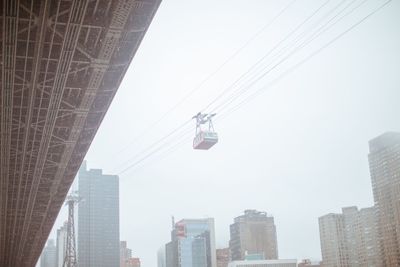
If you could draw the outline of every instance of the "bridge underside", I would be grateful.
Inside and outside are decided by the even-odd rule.
[[[0,82],[1,86],[0,103],[0,257],[0,266],[34,266],[39,256],[76,173],[129,65],[159,5],[159,0],[2,0],[0,26],[2,33],[0,37]]]

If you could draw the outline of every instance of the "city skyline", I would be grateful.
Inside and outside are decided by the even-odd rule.
[[[63,265],[74,267],[293,267],[300,261],[299,267],[373,267],[400,266],[400,15],[400,0],[249,0],[3,0],[1,11],[0,88],[0,267],[53,267]]]
[[[335,264],[350,265],[370,263],[373,266],[379,266],[378,263],[384,255],[376,254],[379,251],[378,246],[377,232],[379,228],[377,224],[377,211],[374,207],[366,207],[359,210],[354,206],[342,208],[343,214],[332,213],[319,217],[320,238],[322,258],[325,258],[324,266],[335,266]],[[392,158],[399,154],[397,150],[400,146],[400,133],[392,132],[386,132],[369,140],[370,148],[369,159],[370,157],[371,179],[377,179],[376,169],[382,161],[378,161],[374,158],[376,153],[382,158],[382,149],[386,149],[383,153],[388,153],[384,159],[397,163],[400,158]],[[231,241],[238,237],[233,237],[231,233],[244,232],[237,227],[251,227],[251,225],[245,226],[252,221],[255,227],[261,222],[268,223],[272,223],[274,233],[272,241],[276,242],[276,228],[273,217],[268,217],[266,212],[247,209],[243,215],[234,218],[234,224],[230,225],[231,237]],[[192,223],[200,223],[201,219],[184,219],[174,224],[174,217],[172,217],[174,229],[171,233],[172,239],[176,235],[186,234],[186,228],[184,225]],[[334,247],[327,248],[324,244],[325,240],[334,240],[338,238],[336,247],[342,251],[333,252]],[[249,250],[245,248],[246,253],[257,255],[262,254],[262,258],[265,258],[266,253],[256,247]],[[58,251],[58,236],[64,226],[57,230],[57,243],[54,250],[55,258]],[[233,256],[237,253],[231,242],[230,253],[231,260],[235,260]],[[259,239],[260,234],[247,237],[248,242],[255,242],[255,238]],[[86,162],[84,162],[80,170],[81,173],[88,172]],[[214,239],[214,218],[205,220],[212,220],[212,236],[207,237]],[[342,256],[334,260],[327,252]],[[131,250],[126,248],[126,241],[121,241],[128,253],[131,257]],[[100,170],[90,169],[95,171],[92,175],[102,175]],[[324,236],[324,235],[341,232],[340,236]],[[365,230],[368,236],[358,236],[359,233],[363,233]],[[275,243],[276,255],[272,257],[278,259],[277,252],[277,244]],[[244,260],[243,256],[236,256],[236,260]],[[393,172],[396,172],[396,164],[394,168],[390,167]],[[216,252],[215,240],[213,246],[214,252]],[[217,267],[217,257],[213,262]],[[54,244],[54,240],[50,239],[49,243]],[[261,245],[264,241],[260,243],[261,238],[257,243]],[[180,230],[180,224],[185,228]],[[354,227],[362,227],[361,230]],[[361,244],[366,247],[360,248]],[[250,233],[254,231],[249,228]]]
[[[193,153],[190,142],[169,156],[120,175],[121,189],[121,238],[128,241],[142,259],[142,265],[156,266],[155,252],[162,242],[169,241],[170,215],[182,218],[215,217],[217,247],[226,247],[229,239],[227,228],[234,217],[246,209],[266,210],[276,219],[279,257],[287,257],[321,259],[317,217],[330,212],[339,212],[342,207],[350,206],[367,207],[373,205],[372,189],[368,167],[368,141],[386,131],[399,131],[398,118],[399,111],[398,100],[399,39],[397,33],[399,3],[393,1],[388,8],[382,10],[290,76],[232,116],[219,120],[217,114],[214,124],[221,141],[206,153]],[[209,84],[157,127],[135,142],[135,138],[141,135],[141,130],[155,121],[222,62],[281,10],[289,1],[277,3],[258,2],[252,6],[244,6],[237,2],[205,2],[201,5],[190,1],[184,5],[171,1],[162,4],[137,55],[137,60],[130,69],[86,157],[91,167],[104,169],[105,173],[118,174],[120,165],[175,127],[177,122],[186,121],[197,112],[200,106],[222,90],[225,84],[233,80],[261,55],[257,51],[265,51],[262,46],[275,44],[281,36],[276,29],[282,29],[282,34],[319,6],[316,2],[308,2],[301,9],[298,4],[259,38],[255,45],[243,53],[241,58],[228,67],[227,72]],[[170,29],[178,26],[182,31],[170,33]],[[138,212],[144,219],[139,221],[133,212]],[[160,42],[165,45],[165,50],[158,50]],[[291,17],[294,23],[284,27]],[[248,20],[236,20],[244,15]],[[243,142],[243,136],[253,137]],[[178,193],[184,201],[175,197]],[[212,11],[204,6],[213,6]],[[178,16],[175,10],[182,10]]]
[[[368,141],[386,131],[400,131],[399,120],[400,108],[397,101],[400,97],[398,88],[400,63],[398,30],[400,3],[392,1],[389,7],[378,13],[301,68],[243,108],[224,118],[216,114],[214,126],[221,140],[210,151],[193,151],[191,140],[172,153],[143,162],[143,166],[121,174],[121,233],[142,259],[142,265],[157,265],[155,254],[160,245],[169,239],[170,215],[180,218],[213,217],[215,221],[217,247],[226,247],[229,239],[228,227],[234,217],[246,209],[266,210],[276,219],[280,258],[321,259],[317,217],[328,212],[338,212],[344,206],[368,207],[374,204],[368,164]],[[126,167],[121,165],[192,117],[246,70],[302,20],[320,5],[317,1],[308,1],[303,6],[298,2],[278,21],[218,75],[153,129],[142,133],[217,68],[282,9],[290,1],[280,2],[257,1],[253,6],[236,1],[224,1],[186,2],[170,1],[162,3],[132,67],[117,94],[87,156],[91,166],[100,166],[109,173],[117,172]],[[132,209],[146,215],[140,222],[132,214]],[[133,114],[128,123],[119,119],[123,114]],[[267,85],[270,80],[266,79],[256,87]],[[373,8],[374,4],[368,0],[368,8]],[[166,49],[157,50],[161,42]],[[339,2],[332,1],[329,9]],[[176,27],[182,30],[170,32]]]
[[[400,132],[385,132],[380,135],[375,137],[369,141],[369,152],[368,156],[369,162],[371,183],[373,191],[374,202],[374,206],[360,209],[355,206],[342,208],[342,214],[329,213],[329,214],[319,217],[320,239],[321,245],[322,261],[325,267],[346,266],[368,266],[372,267],[397,266],[400,264],[400,238],[398,233],[400,228],[399,200],[400,194]]]

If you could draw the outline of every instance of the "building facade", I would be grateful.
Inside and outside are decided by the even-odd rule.
[[[140,267],[141,265],[141,263],[140,258],[132,257],[126,260],[126,267]]]
[[[170,242],[165,245],[165,255],[166,267],[181,267],[178,256],[178,240],[176,239],[172,239]]]
[[[63,226],[62,226],[58,229],[57,230],[56,251],[57,255],[56,254],[57,267],[64,267],[63,265],[66,251],[67,237],[67,222],[64,222]]]
[[[127,247],[127,241],[120,241],[120,267],[127,267],[127,262],[131,257],[132,259],[132,250]]]
[[[333,266],[340,267],[349,267],[348,263],[347,250],[345,240],[344,225],[343,216],[340,214],[335,214],[331,213],[323,216],[319,218],[319,224],[320,238],[321,250],[323,265],[327,267]]]
[[[157,267],[166,267],[165,250],[165,246],[162,246],[157,252]]]
[[[320,239],[323,267],[359,267],[363,266],[376,267],[381,266],[379,258],[376,225],[375,209],[372,207],[359,210],[357,207],[346,207],[342,209],[342,214],[328,214],[319,218]]]
[[[387,132],[373,139],[369,143],[369,162],[375,206],[377,215],[377,225],[381,259],[384,266],[400,266],[400,133],[394,132]]]
[[[230,227],[230,240],[229,244],[231,259],[235,261],[244,260],[246,253],[251,254],[262,254],[265,259],[278,259],[278,253],[277,240],[276,227],[274,223],[274,218],[271,216],[267,216],[267,212],[261,212],[254,210],[246,210],[243,215],[235,218],[233,223]]]
[[[280,259],[278,260],[249,260],[237,261],[233,261],[229,263],[228,267],[297,267],[297,260],[295,259]]]
[[[230,252],[229,248],[222,248],[220,249],[216,249],[216,255],[217,263],[217,267],[227,267],[230,261]]]
[[[53,239],[49,239],[47,243],[47,244],[43,250],[40,260],[40,267],[52,267],[56,266],[56,247]]]
[[[216,259],[215,238],[214,219],[210,218],[205,219],[184,219],[176,223],[173,223],[173,229],[171,232],[171,242],[167,243],[165,247],[166,257],[166,267],[217,267]]]
[[[363,266],[376,267],[382,266],[381,256],[379,252],[379,242],[377,224],[376,208],[373,207],[366,208],[360,209],[359,214],[359,218],[358,223],[362,234],[360,238],[360,242],[358,245],[359,256],[358,254],[359,262],[359,266]]]
[[[321,262],[317,261],[312,261],[309,259],[303,259],[299,264],[298,262],[298,267],[321,267]]]
[[[119,229],[119,185],[118,176],[114,175],[104,175],[101,169],[95,169],[87,170],[85,161],[79,171],[79,197],[81,198],[78,209],[78,263],[80,267],[116,267],[120,266],[120,252]]]

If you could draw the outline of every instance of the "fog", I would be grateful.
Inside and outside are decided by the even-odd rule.
[[[191,142],[195,131],[195,122],[186,125],[184,129],[193,129],[188,140],[175,135],[172,145],[181,140],[186,141],[168,153],[163,150],[152,155],[126,171],[121,172],[146,154],[139,153],[179,126],[205,107],[309,15],[321,5],[322,1],[297,1],[278,19],[253,39],[258,32],[291,1],[179,0],[164,0],[159,9],[130,67],[86,157],[89,168],[102,168],[106,174],[120,174],[120,240],[126,240],[134,255],[141,258],[142,266],[154,267],[157,263],[157,250],[170,240],[171,219],[215,217],[217,248],[228,247],[230,223],[246,209],[259,209],[275,217],[280,258],[321,259],[318,225],[318,217],[331,212],[339,212],[341,207],[350,206],[366,207],[374,205],[367,157],[369,140],[386,131],[399,131],[400,67],[400,2],[393,1],[305,63],[272,84],[274,80],[291,67],[384,2],[377,0],[368,1],[323,36],[286,61],[251,87],[252,92],[263,87],[262,93],[236,110],[223,116],[216,115],[214,126],[219,135],[219,143],[207,151],[193,150]],[[251,38],[249,43],[217,73],[212,74]],[[66,218],[64,209],[57,220],[55,230]],[[321,15],[341,1],[330,1]],[[182,101],[180,101],[201,84],[199,89]]]

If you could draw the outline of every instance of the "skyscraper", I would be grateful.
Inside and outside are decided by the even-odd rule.
[[[215,233],[214,226],[214,219],[210,218],[206,219],[184,219],[176,223],[173,223],[173,229],[171,233],[171,242],[166,244],[166,267],[216,267]]]
[[[348,267],[348,260],[346,243],[345,239],[344,222],[342,214],[336,214],[330,213],[319,218],[319,227],[320,235],[321,251],[323,263],[323,266],[329,267],[334,266],[339,266]]]
[[[57,255],[56,254],[57,263],[56,267],[63,267],[63,264],[65,256],[67,239],[67,222],[65,222],[63,226],[60,227],[57,231],[56,251]]]
[[[235,218],[233,223],[230,227],[230,237],[229,248],[230,246],[231,259],[235,261],[240,260],[245,260],[245,253],[254,254],[261,254],[266,259],[278,259],[278,253],[276,227],[274,223],[274,217],[268,216],[266,212],[261,212],[254,210],[245,210],[244,215]]]
[[[47,243],[47,244],[43,250],[40,260],[40,266],[43,267],[52,267],[56,266],[56,248],[53,239],[49,239]]]
[[[359,260],[360,266],[382,266],[381,256],[379,252],[379,243],[377,225],[376,209],[377,208],[373,207],[366,208],[360,209],[359,214],[359,226],[361,230],[362,235],[360,241],[362,241],[358,244],[359,252]]]
[[[101,169],[95,169],[87,170],[85,161],[79,171],[79,195],[81,199],[78,210],[78,263],[80,267],[118,267],[120,264],[119,256],[120,251],[119,232],[119,185],[118,176],[114,175],[104,175]]]
[[[375,209],[372,207],[359,210],[355,207],[346,207],[342,209],[342,214],[338,214],[330,213],[319,218],[320,237],[323,266],[330,267],[342,266],[357,267],[365,266],[376,267],[381,266],[379,258],[376,225]]]
[[[373,139],[369,143],[369,161],[373,192],[375,205],[377,210],[377,224],[380,247],[381,258],[384,266],[400,266],[400,133],[394,132],[387,132]]]

